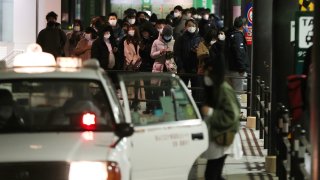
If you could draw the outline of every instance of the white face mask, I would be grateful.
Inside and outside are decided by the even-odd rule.
[[[134,19],[128,19],[128,21],[131,25],[135,23],[136,19],[132,18]]]
[[[117,20],[110,20],[108,21],[111,26],[115,26],[117,22]]]
[[[196,27],[189,27],[187,28],[188,32],[193,33],[195,33],[196,29]]]
[[[204,76],[204,84],[207,86],[212,86],[213,84],[213,83],[212,79],[208,76]]]
[[[134,36],[134,32],[135,34],[134,30],[129,30],[128,33],[128,35],[133,36]]]
[[[210,40],[210,45],[214,45],[212,44],[216,43],[216,40],[212,40],[211,42]]]
[[[84,36],[86,40],[90,41],[91,39],[91,34],[89,34],[85,33],[85,36]]]
[[[179,12],[174,12],[174,16],[175,18],[179,17],[181,13]]]
[[[162,33],[163,29],[164,28],[159,28],[161,29],[157,29],[159,33]]]
[[[163,36],[163,39],[167,41],[171,40],[172,36]]]
[[[219,40],[224,41],[225,39],[226,38],[224,34],[219,34],[218,37]]]
[[[104,37],[105,40],[109,39],[111,35],[109,34],[105,34]]]
[[[74,26],[74,31],[80,31],[80,26]]]
[[[207,14],[206,13],[203,17],[204,20],[209,20],[209,15]]]

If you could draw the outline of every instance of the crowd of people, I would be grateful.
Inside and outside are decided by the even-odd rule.
[[[190,82],[191,87],[204,87],[206,93],[202,93],[192,90],[192,95],[196,101],[199,100],[203,102],[202,115],[207,118],[209,128],[210,144],[207,168],[205,175],[207,180],[222,179],[222,169],[226,156],[224,152],[225,147],[230,145],[216,141],[217,137],[226,136],[237,132],[239,127],[238,123],[240,111],[239,100],[233,90],[240,91],[244,90],[243,83],[244,79],[235,78],[228,81],[230,85],[225,80],[225,74],[244,77],[250,70],[248,66],[248,56],[246,42],[244,35],[246,28],[245,18],[239,17],[235,18],[233,27],[223,27],[223,20],[214,14],[210,14],[210,9],[200,8],[189,8],[185,9],[178,5],[163,19],[158,18],[156,14],[151,14],[133,9],[124,10],[124,19],[119,19],[116,13],[110,13],[107,17],[99,16],[93,18],[89,27],[83,28],[81,20],[74,20],[72,32],[66,33],[62,31],[57,21],[57,14],[53,12],[47,13],[47,27],[40,32],[37,38],[37,42],[45,52],[52,53],[55,57],[62,56],[80,57],[83,61],[92,58],[98,59],[101,67],[106,71],[114,70],[129,71],[163,73],[161,72],[179,73],[187,86]]]

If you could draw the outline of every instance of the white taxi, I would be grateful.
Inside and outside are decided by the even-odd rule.
[[[95,60],[90,60],[83,63],[76,59],[58,59],[57,63],[50,55],[40,52],[28,52],[17,57],[13,63],[13,67],[0,69],[0,179],[24,179],[87,180],[161,180],[186,180],[194,162],[208,147],[208,137],[206,125],[201,120],[199,112],[185,86],[177,77],[171,75],[155,76],[143,74],[134,74],[119,76],[119,85],[121,89],[117,94],[110,80]],[[144,111],[151,101],[154,108],[148,112]],[[149,90],[153,93],[150,97]]]

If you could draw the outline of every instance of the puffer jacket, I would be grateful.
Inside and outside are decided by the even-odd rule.
[[[173,38],[168,43],[163,40],[162,36],[159,36],[153,43],[151,50],[151,52],[150,56],[154,59],[155,59],[155,63],[154,61],[152,72],[163,72],[163,70],[165,63],[166,59],[166,55],[165,54],[161,55],[160,52],[161,50],[166,49],[169,51],[173,52],[173,49],[175,41]]]

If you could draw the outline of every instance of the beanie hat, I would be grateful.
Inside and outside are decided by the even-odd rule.
[[[169,25],[165,25],[163,29],[162,34],[165,36],[172,36],[173,34],[173,28]]]
[[[0,89],[0,105],[13,105],[13,101],[14,103],[12,95],[9,90],[5,89]]]

